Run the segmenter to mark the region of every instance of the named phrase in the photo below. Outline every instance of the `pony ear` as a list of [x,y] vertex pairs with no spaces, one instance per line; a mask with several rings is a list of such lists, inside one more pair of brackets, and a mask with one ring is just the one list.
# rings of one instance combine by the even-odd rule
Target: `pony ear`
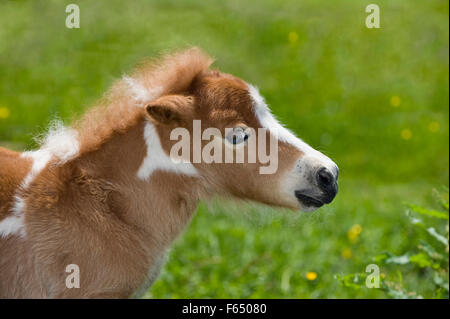
[[157,99],[146,106],[146,111],[151,120],[160,124],[167,125],[175,125],[179,124],[189,117],[192,107],[193,98],[189,96],[177,95],[167,95]]

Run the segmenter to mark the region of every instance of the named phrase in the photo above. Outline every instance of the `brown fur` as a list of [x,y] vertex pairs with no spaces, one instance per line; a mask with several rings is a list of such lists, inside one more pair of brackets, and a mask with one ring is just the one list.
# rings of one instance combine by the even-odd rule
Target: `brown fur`
[[[144,136],[144,125],[149,119],[154,121],[164,150],[168,153],[174,142],[168,139],[173,122],[165,125],[155,120],[156,114],[146,114],[145,109],[134,106],[127,87],[123,81],[118,81],[100,104],[87,113],[75,126],[79,133],[80,151],[76,158],[62,165],[51,161],[26,190],[19,192],[26,202],[25,219],[26,238],[11,235],[0,239],[0,297],[16,297],[48,298],[73,297],[79,298],[112,297],[120,298],[131,297],[146,289],[156,276],[165,251],[191,220],[198,201],[213,193],[225,194],[275,205],[284,205],[277,192],[280,178],[300,155],[298,150],[286,144],[280,143],[280,173],[273,175],[258,175],[259,164],[195,164],[202,178],[160,171],[154,172],[148,182],[137,179],[136,174],[147,152]],[[165,103],[179,114],[175,123],[192,131],[192,119],[201,119],[204,127],[216,127],[221,130],[239,122],[254,128],[261,127],[254,115],[245,82],[232,76],[207,70],[213,60],[197,49],[191,49],[166,57],[161,61],[138,69],[133,76],[147,88],[161,87],[160,98],[149,104]],[[0,149],[0,220],[9,215],[14,195],[30,168],[30,160],[19,158],[20,154]],[[68,289],[65,285],[67,264],[78,264],[81,276],[81,288]]]
[[[139,108],[133,107],[133,103],[129,95],[129,89],[123,80],[119,80],[114,84],[110,90],[100,102],[98,106],[91,109],[75,126],[80,132],[82,149],[81,154],[86,153],[99,148],[112,137],[115,132],[119,133],[127,131],[130,127],[135,126],[142,118],[142,112]],[[192,80],[195,76],[208,68],[214,60],[196,48],[192,48],[187,50],[168,55],[160,59],[156,59],[145,63],[133,73],[132,78],[136,79],[147,88],[155,88],[160,87],[162,90],[159,95],[165,95],[180,92],[187,90]]]
[[30,168],[30,163],[28,160],[20,158],[20,154],[0,147],[0,221],[9,214],[15,193]]

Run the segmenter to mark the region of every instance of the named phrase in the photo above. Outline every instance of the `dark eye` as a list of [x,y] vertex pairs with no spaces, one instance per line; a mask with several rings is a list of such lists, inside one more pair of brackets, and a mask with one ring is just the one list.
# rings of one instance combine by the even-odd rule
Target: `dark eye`
[[240,127],[235,127],[228,135],[226,138],[227,138],[228,142],[229,142],[235,145],[239,144],[248,140],[249,136],[248,133],[245,132],[244,128]]

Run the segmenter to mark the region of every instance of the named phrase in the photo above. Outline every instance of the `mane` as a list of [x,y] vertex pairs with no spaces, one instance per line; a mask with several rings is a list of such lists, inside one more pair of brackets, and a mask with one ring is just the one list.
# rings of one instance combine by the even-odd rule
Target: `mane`
[[213,62],[212,58],[199,49],[194,47],[155,59],[149,61],[142,64],[132,73],[115,82],[109,90],[97,104],[86,112],[80,119],[74,123],[73,128],[77,133],[80,146],[78,156],[98,149],[116,133],[123,133],[143,119],[143,107],[153,100],[163,95],[183,92],[187,90],[195,77],[208,69]]

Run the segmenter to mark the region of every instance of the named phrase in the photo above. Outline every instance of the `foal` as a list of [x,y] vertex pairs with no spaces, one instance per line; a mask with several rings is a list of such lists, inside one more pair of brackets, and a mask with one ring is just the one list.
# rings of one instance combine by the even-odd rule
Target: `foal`
[[[157,277],[166,250],[191,220],[198,201],[214,194],[221,194],[283,207],[311,211],[332,201],[337,192],[338,168],[330,159],[301,141],[276,121],[256,88],[233,76],[209,70],[213,60],[196,48],[176,53],[138,69],[133,75],[124,77],[115,84],[100,104],[92,109],[70,128],[57,123],[52,126],[37,151],[18,153],[0,148],[0,298],[125,298],[141,296]],[[258,135],[276,139],[278,163],[276,173],[261,174],[260,168],[266,164],[260,161],[231,163],[219,160],[211,162],[193,161],[193,154],[178,162],[171,158],[171,150],[177,142],[170,133],[178,127],[192,135],[195,123],[201,123],[202,133],[208,128],[215,128],[210,141],[233,152],[248,148]],[[79,271],[79,284],[69,285],[67,268],[75,266]],[[184,146],[194,146],[195,141],[189,140]],[[201,140],[201,147],[206,146],[207,141]]]

